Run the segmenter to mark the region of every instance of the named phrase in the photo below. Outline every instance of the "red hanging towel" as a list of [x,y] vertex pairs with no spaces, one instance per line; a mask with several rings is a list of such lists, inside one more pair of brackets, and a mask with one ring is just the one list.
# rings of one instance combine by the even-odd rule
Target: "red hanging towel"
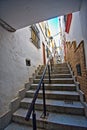
[[67,15],[66,25],[65,32],[69,33],[71,23],[72,19],[72,13]]

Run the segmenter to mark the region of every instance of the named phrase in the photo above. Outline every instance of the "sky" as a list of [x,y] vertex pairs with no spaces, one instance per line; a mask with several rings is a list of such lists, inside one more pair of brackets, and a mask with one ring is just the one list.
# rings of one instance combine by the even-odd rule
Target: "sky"
[[[52,35],[55,41],[57,46],[59,46],[59,40],[58,35],[56,35],[59,31],[59,20],[57,16],[56,18],[55,18],[48,20],[48,24],[51,32],[51,37]],[[54,36],[55,35],[57,36]]]
[[48,24],[51,32],[52,37],[53,36],[58,33],[58,17],[48,20]]

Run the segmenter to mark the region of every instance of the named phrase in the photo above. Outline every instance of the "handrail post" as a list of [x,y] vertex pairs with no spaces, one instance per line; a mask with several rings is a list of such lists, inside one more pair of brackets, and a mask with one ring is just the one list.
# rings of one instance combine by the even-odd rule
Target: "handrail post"
[[51,65],[51,72],[53,70],[52,66],[52,62],[50,65]]
[[53,56],[51,60],[50,58],[50,60],[51,72],[53,69],[53,63],[54,65],[53,60]]
[[48,64],[48,71],[49,79],[49,83],[51,83],[50,71],[50,66]]
[[36,123],[36,115],[34,106],[33,105],[33,110],[32,117],[33,129],[33,130],[37,130]]
[[43,107],[44,119],[46,116],[46,108],[45,95],[45,89],[44,82],[42,83],[43,87],[42,85],[43,95]]

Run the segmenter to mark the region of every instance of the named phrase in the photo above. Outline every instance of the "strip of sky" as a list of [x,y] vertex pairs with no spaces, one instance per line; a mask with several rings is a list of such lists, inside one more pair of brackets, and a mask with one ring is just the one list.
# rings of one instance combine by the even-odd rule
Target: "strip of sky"
[[51,33],[52,36],[56,35],[59,31],[58,32],[58,28],[59,22],[58,17],[48,20],[48,23]]

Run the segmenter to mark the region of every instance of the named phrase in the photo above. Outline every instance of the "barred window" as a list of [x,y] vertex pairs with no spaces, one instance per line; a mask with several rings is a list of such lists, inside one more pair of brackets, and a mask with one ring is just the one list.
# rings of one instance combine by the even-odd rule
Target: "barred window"
[[40,34],[38,29],[36,25],[35,24],[31,26],[31,39],[33,44],[39,49],[40,47]]
[[82,75],[81,71],[81,67],[80,64],[77,64],[76,67],[77,71],[77,75],[80,76]]

